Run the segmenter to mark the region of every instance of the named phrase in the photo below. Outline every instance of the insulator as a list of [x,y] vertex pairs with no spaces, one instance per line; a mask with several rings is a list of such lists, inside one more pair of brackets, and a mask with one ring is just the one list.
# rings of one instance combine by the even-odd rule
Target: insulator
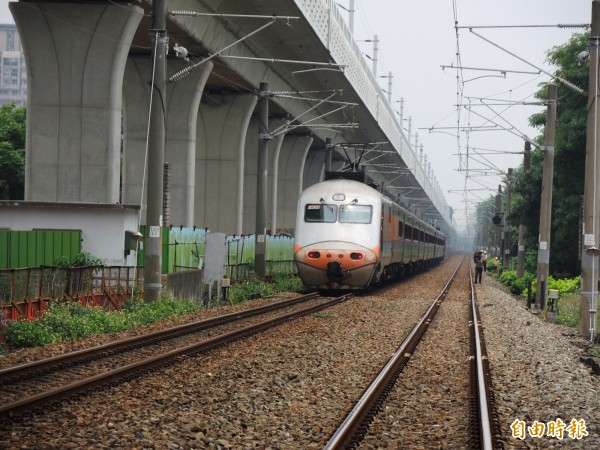
[[198,14],[197,12],[186,10],[177,10],[173,11],[169,11],[168,14],[172,16],[197,16]]
[[590,24],[557,24],[558,28],[589,28],[590,26]]

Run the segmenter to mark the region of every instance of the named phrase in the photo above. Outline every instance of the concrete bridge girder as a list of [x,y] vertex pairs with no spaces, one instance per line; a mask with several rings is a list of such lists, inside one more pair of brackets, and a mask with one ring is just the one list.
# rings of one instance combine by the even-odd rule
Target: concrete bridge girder
[[122,93],[122,80],[131,41],[143,15],[142,8],[133,6],[125,10],[119,6],[106,3],[83,4],[65,3],[19,3],[11,2],[9,6],[18,28],[26,56],[28,76],[28,97],[26,151],[25,199],[43,201],[116,203],[119,199],[119,189]]

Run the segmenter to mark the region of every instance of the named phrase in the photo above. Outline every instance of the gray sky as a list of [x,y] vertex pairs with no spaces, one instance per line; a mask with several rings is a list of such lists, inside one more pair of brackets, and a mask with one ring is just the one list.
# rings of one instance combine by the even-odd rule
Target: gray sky
[[[474,211],[474,204],[496,193],[503,177],[496,175],[466,177],[467,172],[459,172],[459,151],[463,156],[462,168],[466,167],[466,148],[471,147],[515,152],[523,150],[524,140],[508,131],[480,131],[456,135],[456,129],[440,127],[457,127],[457,71],[453,69],[442,70],[441,65],[537,72],[533,74],[506,73],[505,79],[499,72],[463,70],[463,96],[519,101],[532,101],[540,83],[548,81],[550,77],[478,37],[467,29],[459,29],[458,38],[454,27],[455,19],[458,26],[590,24],[591,18],[591,0],[420,0],[355,0],[354,36],[357,41],[371,39],[377,33],[379,42],[378,77],[392,72],[393,101],[404,99],[404,117],[411,115],[413,135],[416,130],[448,203],[454,208],[457,228],[463,228],[466,221],[465,204],[471,205],[469,211]],[[537,28],[520,28],[473,29],[475,32],[532,64],[552,73],[552,67],[545,63],[547,50],[566,42],[573,34],[585,31],[581,28]],[[539,131],[528,126],[528,116],[546,108],[541,106],[490,107],[473,106],[472,110],[490,119],[499,114],[493,121],[505,127],[513,126],[516,133],[523,133],[532,138],[539,135]],[[499,154],[485,157],[489,159],[481,164],[482,157],[468,159],[469,168],[474,169],[490,165],[502,171],[521,164],[523,155]],[[460,126],[494,125],[480,117],[463,109],[460,115]],[[373,43],[358,43],[370,57],[373,52]],[[380,78],[382,88],[387,90],[388,79]],[[349,7],[349,0],[338,0],[341,5]],[[481,105],[481,101],[473,99],[472,103]],[[460,58],[456,56],[458,43]],[[394,103],[397,110],[401,103]]]
[[[354,34],[357,41],[372,39],[376,33],[379,40],[378,75],[387,75],[391,70],[393,102],[404,99],[404,118],[412,117],[412,131],[417,133],[448,203],[454,208],[457,228],[462,229],[474,210],[474,204],[494,194],[502,180],[501,176],[490,174],[520,165],[523,155],[503,154],[466,159],[467,147],[515,152],[523,150],[523,140],[509,131],[480,131],[456,135],[456,128],[458,119],[457,70],[439,67],[461,64],[465,67],[537,72],[536,69],[481,39],[467,29],[460,29],[457,36],[453,22],[460,26],[507,25],[548,25],[589,23],[591,19],[591,0],[355,0]],[[575,33],[581,33],[583,28],[535,28],[474,29],[474,31],[530,63],[552,73],[552,67],[546,64],[546,52],[553,47],[564,43]],[[464,102],[465,96],[517,101],[532,101],[539,84],[550,79],[546,74],[523,74],[507,72],[505,77],[499,77],[499,72],[463,70],[461,88]],[[519,134],[523,133],[532,138],[540,133],[528,126],[528,116],[545,108],[538,106],[491,107],[473,106],[472,110]],[[460,126],[493,126],[480,117],[463,109],[460,114]],[[6,0],[0,0],[0,23],[14,23]],[[487,168],[490,176],[467,176],[467,172],[459,172],[459,167],[466,168],[467,162],[470,169]],[[358,42],[365,53],[372,57],[373,43]],[[382,88],[387,90],[388,78],[380,78]],[[349,0],[339,0],[338,4],[349,7]],[[400,111],[400,103],[394,103],[395,108]],[[460,59],[456,57],[458,43]],[[473,98],[473,104],[482,102]]]

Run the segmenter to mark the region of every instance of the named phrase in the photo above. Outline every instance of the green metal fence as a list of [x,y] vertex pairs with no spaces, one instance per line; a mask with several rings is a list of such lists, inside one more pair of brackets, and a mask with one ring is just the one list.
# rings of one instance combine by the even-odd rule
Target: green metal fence
[[[197,269],[204,261],[206,246],[206,234],[208,230],[200,228],[172,227],[163,227],[162,232],[162,273],[170,273],[182,270]],[[226,265],[229,278],[237,280],[246,278],[250,271],[254,270],[255,246],[255,235],[231,236],[226,237],[227,245]],[[266,265],[268,274],[296,274],[296,268],[293,258],[293,251],[294,239],[287,236],[267,236]],[[144,266],[144,253],[142,245],[138,254],[138,266]],[[145,231],[142,226],[141,232],[145,235]]]
[[59,257],[67,256],[70,260],[81,252],[81,230],[42,230],[24,231],[0,230],[0,269],[10,269],[41,266],[46,265],[53,266]]
[[[54,266],[58,258],[65,257],[71,260],[81,252],[81,230],[45,230],[23,231],[0,230],[0,269],[16,269],[43,266]],[[205,246],[207,230],[198,228],[164,227],[162,231],[162,274],[199,268],[205,256]],[[227,236],[227,275],[232,279],[237,280],[246,278],[250,271],[254,270],[255,246],[255,235]],[[297,272],[293,259],[293,238],[286,236],[267,236],[266,255],[267,274],[292,274]],[[141,242],[137,256],[138,267],[144,267],[144,246]],[[143,225],[140,230],[142,234],[147,234]]]

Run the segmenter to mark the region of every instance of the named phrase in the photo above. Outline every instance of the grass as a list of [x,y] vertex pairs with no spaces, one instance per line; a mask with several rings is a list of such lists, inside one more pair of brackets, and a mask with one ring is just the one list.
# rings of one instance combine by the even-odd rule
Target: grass
[[166,318],[184,315],[198,310],[198,304],[191,301],[164,298],[156,302],[146,303],[140,299],[131,299],[125,302],[121,310],[108,312],[98,307],[83,306],[79,303],[70,303],[51,302],[48,311],[44,312],[38,320],[29,321],[24,319],[8,323],[2,331],[2,337],[10,350],[21,348],[35,347],[53,343],[78,340],[92,335],[106,333],[114,333],[122,330],[152,323]]
[[[156,322],[163,319],[189,314],[201,309],[197,302],[164,297],[156,302],[146,303],[140,298],[130,299],[124,303],[121,310],[109,312],[97,307],[85,307],[78,303],[51,302],[48,310],[39,319],[31,321],[23,320],[9,322],[2,331],[2,336],[9,350],[41,346],[47,344],[78,340],[95,334],[112,333]],[[238,303],[255,298],[267,297],[283,291],[298,291],[304,288],[299,278],[294,276],[277,276],[268,281],[257,280],[232,285],[230,295],[234,303]]]

